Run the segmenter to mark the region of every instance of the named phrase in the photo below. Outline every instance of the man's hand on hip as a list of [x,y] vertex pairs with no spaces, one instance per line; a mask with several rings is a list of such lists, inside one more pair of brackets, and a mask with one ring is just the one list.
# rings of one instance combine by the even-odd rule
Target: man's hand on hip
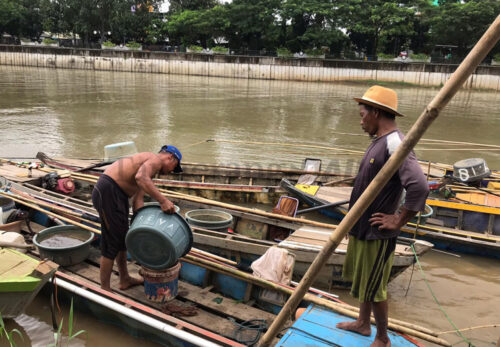
[[378,226],[378,230],[389,230],[391,231],[398,230],[402,227],[400,216],[399,214],[386,214],[378,212],[373,214],[369,221],[372,226]]

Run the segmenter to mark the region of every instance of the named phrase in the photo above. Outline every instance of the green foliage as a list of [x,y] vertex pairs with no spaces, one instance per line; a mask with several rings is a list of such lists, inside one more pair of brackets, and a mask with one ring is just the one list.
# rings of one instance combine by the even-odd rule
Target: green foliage
[[278,56],[278,57],[282,57],[286,58],[293,57],[293,53],[288,49],[284,47],[281,47],[277,49],[276,52]]
[[218,54],[227,54],[228,52],[228,48],[221,46],[216,46],[211,48],[212,52]]
[[500,53],[498,53],[493,56],[493,60],[497,62],[500,62]]
[[17,334],[23,341],[23,337],[21,333],[18,329],[13,329],[10,331],[8,331],[2,318],[0,313],[0,338],[5,337],[11,347],[15,347],[16,345],[15,341],[14,340],[14,334]]
[[423,53],[418,53],[420,54],[410,54],[409,57],[413,60],[427,61],[429,58],[429,56]]
[[226,36],[230,24],[228,18],[226,6],[219,5],[206,10],[187,10],[171,15],[166,25],[166,31],[168,34],[171,42],[188,46],[191,45],[201,45],[207,48],[209,40],[214,40],[220,37]]
[[[72,298],[68,320],[68,334],[66,342],[68,347],[70,346],[70,341],[82,334],[86,334],[86,330],[81,330],[73,334],[74,325],[74,321],[73,300]],[[64,319],[61,319],[60,323],[56,332],[54,332],[54,343],[47,347],[58,347],[62,346],[63,340],[63,335],[62,331],[63,323]]]
[[394,55],[390,54],[380,53],[377,54],[378,60],[393,60],[395,58]]
[[187,48],[192,52],[199,53],[203,51],[203,47],[195,45],[191,45]]
[[105,47],[107,47],[111,48],[117,46],[111,41],[106,41],[101,44]]
[[464,54],[475,44],[490,24],[500,12],[500,1],[496,0],[471,0],[463,2],[457,2],[447,1],[437,8],[430,21],[431,25],[432,41],[437,44],[441,44],[454,45],[458,46],[459,53]]
[[317,57],[321,56],[325,54],[325,52],[319,49],[315,48],[311,49],[306,49],[305,52],[306,53],[308,57]]
[[141,44],[137,42],[133,41],[126,43],[126,45],[125,46],[132,50],[137,50],[141,48]]
[[218,4],[217,0],[170,0],[169,3],[170,4],[169,9],[169,13],[174,13],[181,12],[187,10],[195,11],[198,10],[204,10],[212,8]]
[[[455,45],[459,48],[453,51],[453,55],[463,56],[479,38],[500,11],[500,0],[440,0],[438,7],[428,0],[236,0],[222,2],[218,0],[171,0],[169,12],[166,16],[155,11],[164,0],[0,0],[0,32],[37,40],[43,30],[56,34],[79,36],[86,44],[109,41],[122,43],[134,41],[140,43],[163,43],[168,37],[170,45],[175,45],[211,47],[223,44],[232,49],[246,51],[275,51],[280,48],[285,48],[292,52],[305,52],[316,47],[326,47],[326,53],[337,56],[354,56],[355,52],[373,56],[379,51],[396,54],[403,49],[419,52],[431,52],[435,44]],[[492,53],[500,53],[500,44],[493,49]]]
[[53,44],[57,44],[58,42],[59,41],[49,38],[44,38],[42,41],[43,44],[48,45]]

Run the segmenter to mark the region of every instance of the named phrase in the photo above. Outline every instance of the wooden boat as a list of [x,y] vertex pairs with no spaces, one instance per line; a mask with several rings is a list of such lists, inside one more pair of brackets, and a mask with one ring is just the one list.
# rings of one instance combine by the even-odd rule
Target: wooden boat
[[57,269],[57,264],[47,261],[41,261],[9,248],[2,248],[0,251],[0,313],[2,318],[14,318],[23,313],[26,307],[30,304],[41,289],[47,282]]
[[[173,202],[180,207],[182,214],[192,209],[215,209],[231,214],[234,219],[230,228],[234,233],[223,232],[194,227],[194,247],[233,259],[243,266],[247,266],[262,255],[271,247],[278,244],[270,235],[275,231],[285,231],[290,234],[279,246],[290,250],[295,256],[294,280],[299,280],[312,262],[324,243],[331,230],[331,225],[325,225],[297,218],[286,218],[262,211],[225,204],[217,203],[215,207],[212,201],[197,198],[179,197],[169,197]],[[331,256],[314,285],[321,288],[347,287],[351,284],[342,279],[341,275],[347,243],[343,242]],[[415,262],[415,257],[409,244],[413,243],[419,257],[432,248],[432,244],[422,241],[402,240],[397,246],[390,281]],[[68,206],[79,211],[96,216],[96,212],[90,204],[76,199],[72,201],[61,195],[26,183],[22,185],[13,183],[12,187],[63,206]]]
[[[430,198],[425,201],[432,208],[420,219],[420,223],[417,227],[418,218],[414,220],[401,229],[402,235],[410,237],[418,236],[418,238],[432,242],[436,248],[446,250],[491,257],[500,258],[500,208],[469,203],[465,201],[455,201]],[[319,187],[315,195],[309,194],[297,188],[288,181],[282,180],[282,186],[287,192],[310,206],[319,206],[343,200],[350,196],[351,187]],[[320,212],[336,220],[341,220],[347,212],[347,204],[332,209],[326,208]],[[466,199],[466,195],[460,195],[462,200]],[[426,220],[428,225],[422,225]]]
[[[192,345],[197,346],[233,346],[242,347],[258,340],[276,316],[287,296],[293,292],[293,288],[285,285],[280,285],[243,272],[222,262],[193,257],[181,258],[182,266],[178,282],[178,295],[170,301],[161,303],[147,299],[142,285],[123,290],[117,289],[119,281],[117,271],[112,273],[111,284],[114,292],[103,291],[99,286],[99,250],[92,249],[90,257],[83,263],[62,268],[56,272],[53,283],[57,286],[60,300],[73,298],[76,310],[88,312],[101,320],[118,326],[126,331],[163,345],[176,346]],[[348,312],[350,317],[356,315],[356,309],[341,302],[329,293],[321,292],[322,298],[315,295],[316,290],[312,290],[304,297],[303,306],[311,302],[321,308],[322,312]],[[284,294],[281,302],[269,301],[262,293],[263,288]],[[403,322],[392,320],[390,324],[402,324],[403,329],[408,326],[425,332],[429,330]],[[133,275],[141,269],[139,265],[129,261],[128,267]],[[44,227],[33,223],[32,228],[36,233]],[[337,313],[335,316],[350,319],[346,315]],[[278,345],[279,337],[274,339],[272,345]],[[338,345],[348,346],[344,339]],[[33,250],[32,255],[37,257],[37,252]],[[330,335],[317,338],[330,338]],[[418,330],[412,330],[419,334]]]
[[[345,317],[335,312],[321,308],[311,303],[306,310],[292,326],[288,330],[276,345],[282,347],[311,346],[323,347],[342,346],[370,346],[375,338],[376,330],[373,326],[371,336],[366,336],[336,328],[336,324],[345,321]],[[418,342],[406,336],[400,335],[393,332],[388,332],[392,346],[419,346]]]
[[[351,176],[332,172],[320,171],[320,164],[312,165],[316,159],[304,159],[304,170],[299,170],[279,168],[237,167],[195,163],[183,163],[183,173],[177,174],[160,175],[155,178],[155,183],[165,188],[187,194],[224,202],[241,203],[276,204],[279,199],[285,192],[278,184],[284,176],[292,182],[306,184],[327,184],[345,179],[350,180]],[[99,163],[98,161],[61,158],[53,159],[40,152],[37,157],[41,159],[45,164],[55,168],[73,171],[76,170],[99,174],[104,170],[106,166],[94,167],[88,170],[83,170]]]

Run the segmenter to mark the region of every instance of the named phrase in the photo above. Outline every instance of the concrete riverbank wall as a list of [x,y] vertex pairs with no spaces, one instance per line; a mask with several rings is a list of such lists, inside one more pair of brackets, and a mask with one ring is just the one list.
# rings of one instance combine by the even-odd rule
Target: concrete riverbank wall
[[[105,50],[22,46],[0,45],[0,65],[107,71],[193,75],[233,78],[328,82],[366,80],[407,83],[424,86],[441,86],[456,69],[457,65],[418,63],[353,61],[339,60],[309,59],[196,54],[192,53],[177,53]],[[500,66],[480,66],[466,82],[463,88],[500,90]]]

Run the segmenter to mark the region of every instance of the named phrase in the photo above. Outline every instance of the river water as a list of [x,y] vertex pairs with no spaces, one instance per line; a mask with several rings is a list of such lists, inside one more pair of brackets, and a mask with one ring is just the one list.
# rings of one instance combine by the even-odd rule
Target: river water
[[[163,144],[174,144],[180,148],[186,161],[235,165],[300,167],[305,157],[322,158],[324,170],[354,171],[361,152],[369,145],[369,138],[360,130],[358,108],[352,98],[363,94],[368,85],[357,83],[327,84],[160,75],[9,67],[0,65],[0,115],[3,122],[0,132],[0,157],[33,158],[39,150],[53,156],[65,156],[77,158],[103,158],[103,147],[108,144],[132,140],[140,151],[157,151]],[[428,282],[443,309],[457,327],[462,328],[500,323],[500,261],[472,256],[454,256],[430,251],[421,261]],[[500,96],[494,92],[464,90],[458,93],[425,135],[426,141],[415,150],[419,159],[450,163],[469,157],[483,157],[491,168],[500,169],[500,150],[492,147],[479,148],[471,143],[497,145],[500,126]],[[438,331],[453,330],[435,301],[416,266],[413,272],[409,269],[389,285],[391,316],[420,324]],[[397,120],[401,130],[406,133],[438,89],[394,85],[399,95],[400,109],[406,116]],[[84,318],[77,329],[86,329],[90,335],[108,345],[120,338],[120,346],[134,346],[139,342],[117,329],[100,329],[99,322]],[[494,346],[500,335],[500,328],[485,328],[464,332],[476,346]],[[45,300],[38,298],[30,309],[23,329],[33,328],[34,321],[51,322],[40,314]],[[347,293],[339,292],[341,299],[352,302]],[[448,335],[451,342],[458,343],[461,337]],[[441,140],[467,142],[463,144],[448,144]]]

